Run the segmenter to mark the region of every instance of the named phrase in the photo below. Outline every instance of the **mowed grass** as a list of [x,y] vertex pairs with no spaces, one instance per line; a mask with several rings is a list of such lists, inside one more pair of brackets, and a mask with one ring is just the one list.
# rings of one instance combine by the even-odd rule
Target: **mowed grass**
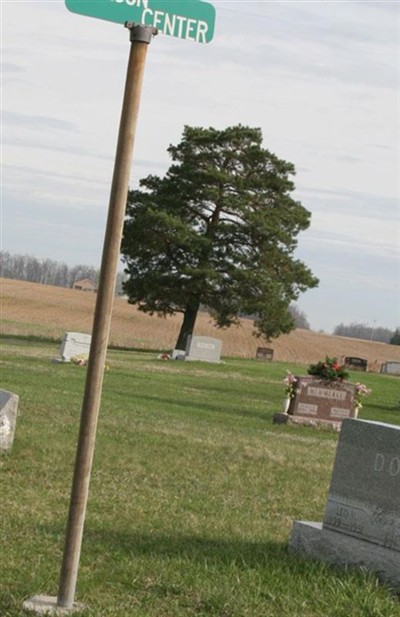
[[[357,570],[338,570],[288,554],[287,545],[294,519],[322,520],[338,436],[332,432],[272,425],[272,415],[282,407],[285,369],[305,375],[305,366],[225,358],[224,364],[165,362],[148,353],[110,351],[105,377],[76,597],[87,607],[76,615],[103,617],[395,617],[400,616],[399,598],[390,589],[377,583],[375,575]],[[58,355],[58,345],[16,340],[2,341],[2,387],[20,395],[20,411],[13,451],[1,459],[1,489],[2,531],[0,616],[23,616],[22,600],[37,594],[57,595],[64,537],[86,369],[72,364],[51,364],[50,357]],[[359,417],[400,424],[399,378],[382,375],[352,373],[352,381],[362,381],[373,389]]]

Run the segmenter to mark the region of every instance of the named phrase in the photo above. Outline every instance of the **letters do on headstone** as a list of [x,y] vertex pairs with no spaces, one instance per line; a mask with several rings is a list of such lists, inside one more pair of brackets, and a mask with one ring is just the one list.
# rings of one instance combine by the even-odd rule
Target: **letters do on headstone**
[[70,362],[73,357],[85,354],[89,355],[90,348],[91,342],[91,335],[77,332],[65,332],[63,340],[61,346],[60,354],[64,362]]
[[259,359],[268,361],[272,361],[274,352],[274,350],[269,348],[262,347],[258,347],[256,351],[256,358]]
[[377,422],[358,421],[343,424],[338,446],[323,524],[324,527],[376,543],[388,548],[400,551],[400,426],[389,425]]
[[366,371],[368,363],[366,359],[355,357],[345,357],[345,363],[346,367],[353,370]]
[[380,579],[400,591],[400,426],[361,420],[345,419],[341,429],[323,523],[295,521],[289,544],[290,551],[310,558],[322,560],[337,566],[360,566],[376,573]]
[[220,363],[220,357],[222,344],[222,340],[204,336],[203,336],[189,336],[188,339],[186,349],[186,360],[196,360]]

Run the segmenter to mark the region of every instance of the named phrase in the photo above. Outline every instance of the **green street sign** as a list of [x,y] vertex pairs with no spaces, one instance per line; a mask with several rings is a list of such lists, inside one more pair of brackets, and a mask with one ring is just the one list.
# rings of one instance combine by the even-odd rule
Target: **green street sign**
[[65,4],[70,11],[84,15],[118,23],[134,22],[157,28],[159,32],[182,39],[189,40],[199,43],[207,43],[211,41],[214,35],[215,17],[215,9],[211,4],[198,0],[65,0]]

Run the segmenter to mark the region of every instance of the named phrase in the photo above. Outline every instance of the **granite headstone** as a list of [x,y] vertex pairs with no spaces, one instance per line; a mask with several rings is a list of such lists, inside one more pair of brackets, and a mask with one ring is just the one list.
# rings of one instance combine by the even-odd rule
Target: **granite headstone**
[[187,342],[185,360],[197,360],[209,362],[220,362],[220,358],[222,345],[222,340],[204,336],[189,336]]
[[258,347],[256,351],[256,358],[259,359],[268,361],[272,361],[274,352],[274,350],[270,348],[260,347]]
[[366,359],[355,357],[345,357],[345,366],[348,368],[352,370],[365,371],[367,370],[368,361]]
[[323,523],[295,521],[289,544],[290,551],[336,565],[347,566],[362,566],[376,573],[381,580],[400,590],[400,426],[345,418],[340,434]]
[[347,382],[328,381],[310,376],[298,376],[297,381],[297,388],[295,397],[291,399],[287,413],[276,413],[273,418],[274,423],[287,423],[326,427],[336,430],[340,430],[342,422],[345,418],[353,418],[357,415],[354,403],[355,391],[355,385]]
[[323,523],[324,527],[335,530],[400,551],[400,427],[376,422],[359,421],[352,423],[346,423],[343,427],[340,438]]
[[391,361],[383,364],[382,363],[381,369],[381,373],[384,373],[392,375],[400,375],[400,362],[395,361]]

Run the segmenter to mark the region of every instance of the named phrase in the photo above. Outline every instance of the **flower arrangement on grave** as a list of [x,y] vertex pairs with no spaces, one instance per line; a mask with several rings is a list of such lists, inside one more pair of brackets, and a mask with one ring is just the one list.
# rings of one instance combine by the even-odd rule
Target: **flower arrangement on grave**
[[365,396],[371,394],[372,390],[363,384],[358,382],[355,385],[355,390],[354,403],[355,409],[357,413],[362,407],[362,401]]
[[75,356],[71,358],[71,361],[75,364],[79,366],[86,366],[87,364],[88,358],[88,354],[84,354],[84,353]]
[[299,379],[288,370],[286,372],[286,376],[283,380],[286,386],[285,390],[285,394],[287,399],[291,399],[295,397],[299,383]]
[[330,358],[326,355],[325,361],[319,361],[318,363],[310,365],[307,371],[309,375],[315,376],[327,381],[334,381],[339,382],[348,379],[349,375],[348,371],[346,369],[345,365],[340,364],[336,358]]
[[[75,365],[84,367],[87,366],[88,360],[88,354],[83,353],[75,356],[71,358],[71,360]],[[104,370],[109,370],[109,367],[106,363],[104,366]]]
[[285,386],[285,399],[283,405],[283,413],[287,414],[290,407],[291,400],[295,398],[297,392],[298,392],[299,388],[304,387],[305,384],[301,382],[299,378],[291,373],[288,369],[286,375],[284,379]]
[[[334,384],[339,384],[348,379],[349,374],[344,365],[340,364],[336,358],[325,357],[325,361],[321,361],[315,364],[311,364],[308,369],[308,374]],[[291,400],[294,399],[299,389],[305,386],[304,382],[302,383],[299,377],[295,376],[288,369],[284,378],[285,388],[285,392],[284,413],[286,413]],[[354,387],[354,407],[357,415],[362,406],[364,397],[370,394],[373,391],[364,384],[357,382]]]

